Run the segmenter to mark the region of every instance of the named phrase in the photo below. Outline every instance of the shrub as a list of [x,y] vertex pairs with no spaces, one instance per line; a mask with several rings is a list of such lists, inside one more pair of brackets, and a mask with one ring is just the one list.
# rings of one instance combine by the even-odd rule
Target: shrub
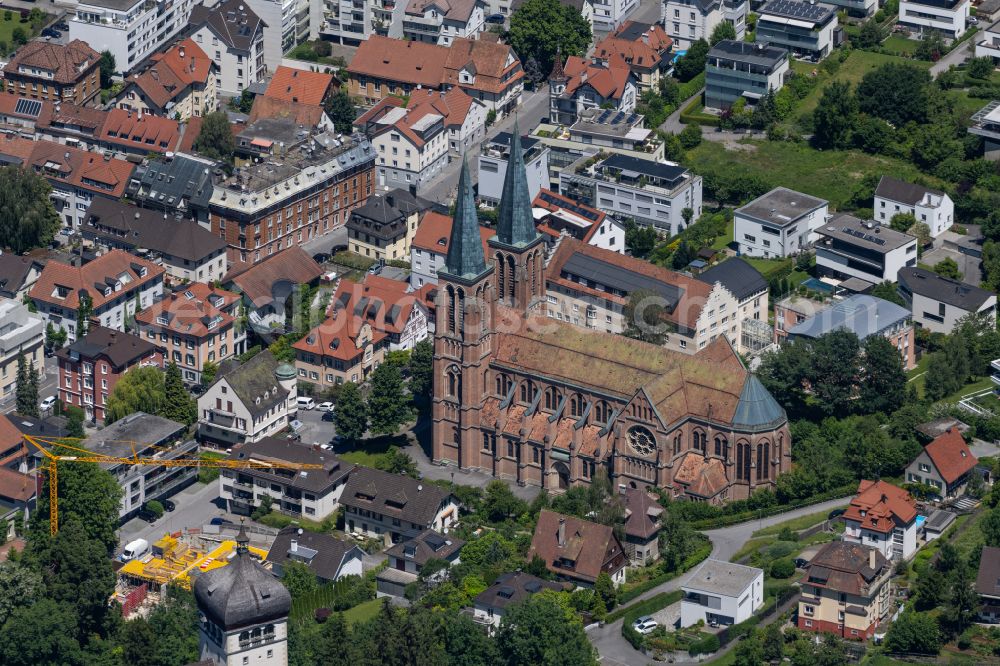
[[793,561],[786,558],[773,561],[770,567],[770,574],[773,578],[780,579],[786,579],[791,577],[795,571],[795,566]]
[[318,56],[323,57],[327,57],[331,55],[332,51],[332,47],[330,43],[325,41],[317,41],[313,46],[313,50]]
[[689,647],[689,655],[693,657],[702,654],[707,654],[715,652],[720,649],[720,641],[717,635],[711,634],[699,640],[692,643]]
[[162,516],[165,510],[163,506],[158,500],[152,500],[147,502],[145,508],[149,511],[155,514],[158,518]]

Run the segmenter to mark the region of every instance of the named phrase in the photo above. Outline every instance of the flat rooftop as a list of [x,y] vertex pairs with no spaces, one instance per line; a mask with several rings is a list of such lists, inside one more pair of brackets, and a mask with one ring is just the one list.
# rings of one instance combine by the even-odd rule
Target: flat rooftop
[[737,597],[742,594],[763,571],[760,569],[714,559],[708,559],[696,570],[687,583],[682,586],[685,590],[691,590],[731,597]]
[[832,306],[823,310],[793,327],[788,331],[790,335],[812,338],[817,338],[836,330],[846,329],[853,332],[862,340],[900,322],[905,321],[912,316],[909,310],[889,301],[867,295],[855,294]]
[[131,456],[136,453],[141,453],[172,437],[183,433],[186,429],[185,425],[159,416],[138,412],[126,417],[100,430],[87,438],[83,445],[84,448],[99,454],[120,457]]
[[782,61],[787,59],[787,49],[772,46],[765,42],[755,42],[751,43],[734,40],[722,40],[709,50],[708,57],[717,57],[726,58],[767,67],[773,67]]
[[578,121],[570,127],[570,133],[581,133],[627,139],[635,141],[643,141],[651,135],[653,131],[642,127],[643,116],[635,113],[629,114],[612,110],[588,109],[578,114]]
[[824,236],[845,242],[884,254],[915,242],[916,238],[908,234],[894,230],[887,226],[880,225],[876,222],[867,222],[847,214],[841,214],[834,218],[827,224],[818,229],[818,233]]
[[[837,7],[830,5],[802,0],[772,0],[762,7],[759,11],[762,17],[766,15],[784,18],[802,22],[823,25],[836,15]],[[792,25],[799,25],[799,23],[788,23]],[[799,27],[808,27],[804,25]]]
[[679,182],[689,171],[682,166],[638,158],[616,153],[599,163],[599,167],[619,170],[625,175],[633,175],[634,177],[647,176],[675,183]]
[[779,187],[767,193],[736,210],[736,213],[753,219],[757,221],[781,227],[788,226],[798,221],[801,217],[823,206],[829,205],[827,201],[783,187]]

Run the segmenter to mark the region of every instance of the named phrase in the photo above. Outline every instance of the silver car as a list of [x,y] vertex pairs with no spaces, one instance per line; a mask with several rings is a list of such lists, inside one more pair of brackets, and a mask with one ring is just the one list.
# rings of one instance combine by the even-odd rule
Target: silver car
[[643,616],[636,619],[636,620],[633,624],[633,629],[640,634],[645,635],[652,633],[657,628],[658,624],[651,616]]

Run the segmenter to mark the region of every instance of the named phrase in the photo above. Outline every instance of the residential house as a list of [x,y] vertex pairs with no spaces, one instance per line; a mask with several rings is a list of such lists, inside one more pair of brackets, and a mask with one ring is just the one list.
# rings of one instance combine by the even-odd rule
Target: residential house
[[[510,132],[499,132],[494,136],[483,141],[478,158],[478,194],[481,202],[494,206],[498,205],[503,192],[513,137]],[[522,151],[529,197],[535,197],[542,188],[549,187],[549,150],[547,146],[534,138],[519,137]],[[515,133],[518,128],[515,122]]]
[[916,366],[915,353],[914,334],[911,316],[908,310],[889,301],[866,295],[854,294],[815,314],[787,330],[789,337],[815,339],[835,330],[842,329],[849,330],[863,340],[872,335],[881,335],[887,338],[900,353],[905,370],[911,369]]
[[431,207],[431,202],[414,195],[404,189],[397,188],[383,193],[376,192],[366,200],[365,204],[353,210],[347,224],[349,249],[356,254],[384,261],[403,259],[409,255],[410,245],[417,228],[417,223],[423,213]]
[[962,494],[977,464],[978,460],[968,447],[961,433],[956,429],[949,429],[947,432],[937,437],[925,446],[921,453],[905,468],[906,482],[934,487],[939,497],[947,499],[958,497]]
[[874,14],[879,6],[878,0],[830,0],[824,4],[829,4],[838,8],[838,11],[845,11],[848,16],[864,19]]
[[957,514],[944,509],[933,509],[927,517],[922,526],[922,533],[923,539],[927,542],[940,538],[954,523],[957,518]]
[[193,39],[188,38],[172,46],[165,53],[152,55],[150,66],[141,72],[128,77],[122,90],[115,99],[114,104],[118,108],[183,120],[202,116],[218,109],[217,65]]
[[[975,57],[990,57],[996,66],[1000,63],[1000,21],[997,21],[982,29],[982,36],[977,38],[975,49]],[[977,17],[981,16],[982,4],[977,9]],[[1000,3],[996,6],[1000,11]]]
[[431,529],[427,529],[413,537],[395,544],[385,552],[388,557],[388,568],[413,574],[419,574],[424,565],[433,560],[442,560],[452,566],[460,562],[460,551],[465,544],[463,540],[447,535],[443,535]]
[[701,272],[696,276],[698,280],[710,285],[720,285],[732,294],[737,302],[738,314],[736,315],[739,338],[735,345],[744,354],[756,354],[771,345],[772,330],[768,323],[769,299],[769,286],[767,281],[759,271],[746,261],[738,257],[722,261]]
[[138,168],[128,188],[129,197],[142,207],[160,211],[194,220],[206,228],[210,228],[209,202],[213,195],[213,172],[220,166],[214,161],[188,154],[176,153],[170,158],[151,158]]
[[664,144],[656,135],[655,131],[644,127],[645,117],[637,113],[626,114],[607,109],[585,109],[578,114],[576,123],[567,128],[554,125],[544,121],[538,124],[529,136],[542,142],[560,156],[558,163],[554,160],[553,167],[561,167],[574,161],[583,153],[596,154],[598,149],[610,153],[620,153],[653,161],[664,161]]
[[256,443],[285,429],[297,413],[297,389],[295,368],[288,364],[279,364],[269,350],[264,350],[243,364],[232,361],[219,367],[215,380],[197,400],[199,417],[198,432],[199,439],[227,447],[246,442]]
[[739,624],[751,618],[756,610],[763,605],[763,583],[764,573],[761,569],[709,558],[704,561],[681,587],[682,592],[680,626],[688,627],[701,623],[711,626]]
[[447,533],[450,527],[458,521],[458,501],[449,493],[438,486],[401,474],[394,474],[358,465],[352,472],[339,502],[345,507],[345,528],[347,532],[385,540],[390,545],[412,538],[429,529],[441,533]]
[[663,508],[658,501],[658,497],[643,489],[624,487],[625,511],[625,546],[630,562],[634,566],[644,566],[659,559],[660,555],[659,546],[660,524]]
[[8,94],[34,100],[74,103],[81,106],[90,103],[100,91],[99,63],[100,54],[83,41],[73,40],[66,44],[62,44],[45,41],[30,41],[19,48],[2,70]]
[[[435,285],[437,281],[437,273],[444,266],[449,246],[453,222],[452,217],[430,210],[422,216],[411,243],[410,261],[411,265],[410,284],[413,289],[419,289],[427,285]],[[495,229],[480,225],[480,234],[485,254],[488,239],[495,234]]]
[[989,546],[983,546],[975,585],[975,589],[979,597],[979,608],[978,615],[980,621],[995,624],[1000,622],[1000,548]]
[[0,301],[0,404],[6,403],[16,395],[18,366],[19,359],[23,356],[27,364],[38,372],[41,379],[46,375],[44,353],[45,323],[41,317],[29,311],[28,307],[20,301],[2,297]]
[[39,313],[46,322],[67,332],[70,343],[77,339],[78,315],[83,297],[89,302],[89,320],[105,327],[124,332],[125,322],[141,310],[150,306],[162,297],[164,269],[146,260],[115,249],[81,266],[49,261],[29,293]]
[[615,216],[634,219],[639,224],[651,226],[660,232],[672,236],[683,230],[690,220],[698,220],[702,210],[702,178],[683,167],[672,163],[650,161],[620,154],[613,154],[588,166],[589,161],[582,158],[575,164],[562,170],[559,175],[559,191],[564,195]]
[[67,16],[70,41],[83,41],[98,52],[109,51],[114,56],[117,71],[125,75],[153,54],[187,26],[195,0],[84,0],[75,4]]
[[793,256],[809,248],[818,238],[817,230],[828,221],[830,202],[785,188],[780,186],[734,211],[734,237],[739,247],[739,254],[768,258]]
[[661,77],[668,75],[672,69],[672,51],[673,42],[660,25],[627,21],[596,44],[594,55],[602,61],[607,61],[616,56],[622,58],[628,65],[641,91],[652,90],[658,92],[658,85]]
[[897,25],[904,27],[915,33],[921,34],[930,33],[938,33],[949,39],[957,39],[963,35],[969,26],[969,21],[971,4],[970,0],[900,0]]
[[[235,461],[274,462],[280,465],[272,467],[260,466],[223,470],[220,479],[220,497],[227,502],[228,511],[248,516],[266,495],[272,498],[272,509],[294,518],[321,521],[331,515],[337,508],[354,465],[343,461],[332,453],[317,446],[306,446],[282,437],[267,436],[252,441],[248,440],[232,448],[230,459]],[[297,464],[319,465],[319,468],[295,469]],[[280,467],[281,462],[292,467]]]
[[482,0],[408,0],[402,20],[402,30],[404,39],[448,46],[456,38],[476,39],[485,28],[485,12],[486,2]]
[[538,556],[545,562],[546,568],[559,579],[569,581],[580,587],[592,587],[601,573],[607,573],[616,586],[624,582],[628,557],[622,544],[614,534],[612,527],[543,509],[539,515],[527,557],[528,561]]
[[895,282],[900,269],[917,265],[917,241],[915,237],[872,222],[866,222],[847,214],[839,214],[817,230],[820,237],[816,244],[816,262],[819,273],[842,279],[856,277],[876,285],[885,281]]
[[195,282],[212,283],[222,279],[227,269],[225,242],[193,221],[168,218],[162,213],[103,198],[93,201],[80,228],[83,238],[107,249],[118,248],[134,254],[141,255],[162,265],[166,272],[166,278],[172,282]]
[[107,401],[115,386],[124,374],[138,367],[148,366],[164,368],[164,351],[152,341],[145,340],[138,336],[98,326],[91,326],[86,335],[54,353],[59,367],[58,396],[65,405],[74,405],[84,410],[87,420],[96,422],[105,420]]
[[240,295],[199,282],[182,285],[163,299],[135,315],[137,334],[151,341],[158,341],[169,360],[178,366],[186,383],[194,385],[201,384],[207,366],[218,368],[219,364],[244,352],[246,344],[246,330],[240,319]]
[[217,67],[217,89],[219,94],[237,96],[250,86],[265,79],[267,71],[264,56],[264,40],[265,24],[244,0],[226,0],[212,7],[199,4],[192,9],[188,31],[189,36],[210,57]]
[[926,224],[932,237],[937,237],[952,226],[954,214],[954,203],[945,192],[924,187],[883,175],[875,191],[874,200],[875,219],[882,225],[889,225],[896,214],[909,214],[914,216],[917,222]]
[[[780,344],[787,340],[790,330],[828,308],[830,304],[827,300],[805,296],[794,293],[774,303],[774,343]],[[830,285],[831,290],[834,285]]]
[[[96,454],[118,458],[143,457],[166,461],[197,458],[199,445],[195,440],[186,438],[187,429],[184,424],[140,411],[129,415],[88,436],[81,446]],[[123,524],[135,516],[147,501],[168,498],[197,480],[198,468],[190,466],[150,465],[136,465],[123,463],[102,463],[101,467],[110,473],[123,491],[119,512],[119,523]]]
[[455,38],[449,47],[443,66],[442,86],[446,88],[457,87],[474,99],[483,103],[489,111],[495,111],[498,119],[513,113],[521,103],[524,75],[519,58],[508,44],[486,39],[473,39]]
[[745,35],[747,19],[750,9],[750,2],[746,0],[666,0],[662,6],[662,19],[666,33],[679,49],[688,49],[696,40],[703,39],[708,41],[717,25],[724,22],[732,24],[736,33],[735,41],[742,41]]
[[[982,0],[976,7],[976,17],[980,25],[992,27],[1000,18],[1000,0]],[[984,31],[988,29],[984,27]]]
[[750,43],[738,40],[721,40],[708,51],[705,69],[705,87],[704,104],[706,108],[724,110],[729,108],[739,99],[744,99],[750,104],[754,104],[769,91],[776,92],[782,88],[790,70],[789,57],[786,49],[760,42]]
[[625,254],[625,229],[622,223],[601,211],[542,187],[532,201],[532,209],[537,231],[545,235],[549,257],[554,252],[563,236],[568,236],[599,248]]
[[875,481],[863,480],[859,483],[858,491],[843,516],[846,527],[843,537],[844,541],[862,544],[874,548],[884,557],[895,560],[908,560],[916,551],[917,532],[916,523],[917,513],[916,502],[907,491],[881,480]]
[[285,303],[289,296],[302,285],[316,285],[324,271],[301,247],[292,246],[252,266],[233,269],[223,278],[223,285],[228,289],[242,294],[245,307],[249,314],[247,323],[263,332],[269,332],[285,323]]
[[581,112],[586,109],[604,108],[627,114],[635,111],[639,93],[637,81],[625,59],[616,53],[604,60],[594,57],[591,61],[578,56],[569,56],[564,65],[558,56],[548,81],[549,91],[549,119],[552,123],[570,125],[576,122]]
[[[0,459],[0,519],[8,521],[13,526],[17,513],[21,514],[20,518],[27,524],[35,507],[36,490],[39,486],[37,477],[28,471],[28,466],[25,461],[29,452],[26,447],[34,448],[24,442],[22,433],[12,420],[19,417],[15,413],[8,416],[0,414],[0,449],[3,453]],[[10,529],[6,532],[0,531],[0,536],[13,537]]]
[[894,566],[877,548],[848,541],[834,541],[824,545],[807,565],[798,608],[798,626],[800,630],[834,634],[845,639],[866,640],[873,638],[876,632],[890,621],[889,615],[894,607],[891,582]]
[[323,106],[330,96],[336,93],[339,84],[337,80],[332,74],[299,69],[282,65],[276,69],[265,91],[264,96],[270,98],[292,103],[316,106]]
[[971,134],[982,137],[984,148],[984,158],[991,161],[1000,160],[1000,101],[995,100],[990,102],[971,117],[971,124],[966,130]]
[[771,0],[760,8],[755,33],[755,39],[771,45],[785,48],[794,56],[800,58],[809,58],[818,61],[828,56],[839,42],[837,7],[828,4],[812,2],[808,0]]
[[907,267],[898,271],[898,292],[910,306],[913,321],[931,332],[950,334],[962,319],[974,315],[980,316],[991,321],[996,321],[997,298],[995,293],[969,284],[938,275],[932,271],[917,267]]
[[[151,153],[164,155],[177,150],[181,142],[183,134],[191,128],[171,118],[165,118],[121,108],[112,108],[104,113],[104,121],[97,130],[92,141],[92,147],[114,152],[116,157],[126,159],[130,157],[134,160],[148,157]],[[69,134],[61,128],[51,134]],[[61,111],[72,113],[73,109],[65,109]]]
[[320,584],[332,583],[349,576],[362,576],[364,551],[353,542],[325,533],[314,532],[291,525],[279,531],[267,554],[266,562],[270,563],[272,573],[280,578],[284,572],[284,567],[293,562],[304,564],[313,573]]
[[0,257],[0,297],[22,301],[39,277],[44,266],[42,262],[32,256],[24,256],[5,251]]
[[502,574],[485,590],[476,596],[473,602],[473,620],[477,623],[486,626],[490,635],[494,635],[500,625],[502,619],[509,609],[516,605],[523,603],[533,595],[543,590],[563,591],[563,584],[545,580],[521,571]]

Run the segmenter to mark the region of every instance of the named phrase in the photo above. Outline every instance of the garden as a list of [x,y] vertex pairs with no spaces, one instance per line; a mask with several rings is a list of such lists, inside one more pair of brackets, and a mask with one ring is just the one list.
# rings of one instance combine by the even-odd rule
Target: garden
[[0,11],[0,53],[7,56],[38,35],[41,30],[50,20],[51,16],[38,8],[33,8],[23,19],[19,11],[7,9]]

